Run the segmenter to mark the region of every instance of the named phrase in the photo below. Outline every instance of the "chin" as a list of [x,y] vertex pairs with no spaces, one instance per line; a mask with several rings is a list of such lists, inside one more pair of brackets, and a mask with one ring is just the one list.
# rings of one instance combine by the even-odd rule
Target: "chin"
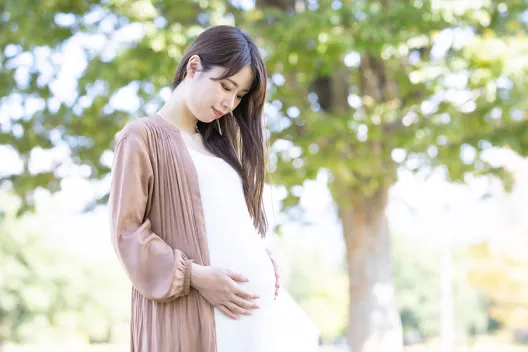
[[202,118],[197,118],[198,121],[204,123],[208,123],[206,124],[214,122],[215,118],[213,117],[200,117]]

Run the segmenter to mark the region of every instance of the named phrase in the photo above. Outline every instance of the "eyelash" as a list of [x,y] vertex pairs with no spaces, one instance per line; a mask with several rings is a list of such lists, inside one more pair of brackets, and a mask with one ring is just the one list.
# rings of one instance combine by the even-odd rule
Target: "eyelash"
[[[222,83],[221,85],[223,89],[224,90],[228,92],[229,92],[232,90],[228,88]],[[243,97],[237,96],[237,97],[240,101]]]

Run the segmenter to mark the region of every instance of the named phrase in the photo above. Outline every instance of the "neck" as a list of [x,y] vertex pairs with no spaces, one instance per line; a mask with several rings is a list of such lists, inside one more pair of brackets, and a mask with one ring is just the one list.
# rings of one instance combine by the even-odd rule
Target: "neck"
[[185,89],[184,82],[181,82],[171,94],[170,98],[168,100],[157,113],[159,115],[166,121],[180,129],[190,134],[196,134],[197,119],[192,114],[189,110],[185,102]]

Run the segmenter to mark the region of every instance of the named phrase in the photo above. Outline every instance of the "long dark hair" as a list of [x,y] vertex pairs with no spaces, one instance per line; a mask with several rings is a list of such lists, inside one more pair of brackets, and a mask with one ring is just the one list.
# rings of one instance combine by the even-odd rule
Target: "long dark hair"
[[216,124],[198,121],[197,128],[202,136],[206,147],[210,152],[223,159],[237,171],[242,180],[245,197],[249,212],[253,219],[254,225],[263,238],[268,228],[266,216],[263,204],[263,193],[267,160],[265,156],[265,145],[263,114],[263,109],[266,96],[267,72],[257,47],[247,34],[235,27],[221,25],[208,28],[195,38],[185,51],[182,59],[178,66],[171,86],[173,90],[184,80],[188,61],[193,55],[197,55],[201,58],[202,72],[206,72],[216,66],[226,69],[223,75],[214,79],[219,80],[231,77],[248,65],[252,68],[254,79],[253,85],[233,112],[218,120]]

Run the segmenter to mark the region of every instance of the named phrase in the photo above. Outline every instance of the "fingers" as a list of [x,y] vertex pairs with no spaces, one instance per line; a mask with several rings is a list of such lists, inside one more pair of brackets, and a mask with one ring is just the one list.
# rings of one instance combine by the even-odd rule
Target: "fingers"
[[239,316],[230,311],[226,306],[222,305],[218,305],[217,308],[223,313],[227,316],[233,319],[239,319]]
[[239,288],[238,288],[235,294],[240,297],[247,300],[251,300],[260,298],[261,297],[255,294],[251,294],[246,292]]
[[236,295],[234,295],[232,301],[233,303],[243,308],[248,309],[260,309],[260,307],[254,302],[243,299],[240,297]]
[[239,273],[235,273],[228,270],[227,271],[227,276],[228,276],[232,279],[238,282],[247,282],[249,281],[246,277]]
[[252,310],[246,309],[232,302],[229,302],[225,305],[218,305],[217,308],[227,316],[231,318],[232,319],[238,320],[239,319],[239,315],[243,314],[246,315],[252,315],[251,311]]
[[273,266],[274,264],[275,269],[278,269],[278,264],[274,257],[270,254],[269,256],[271,261],[272,261]]
[[270,258],[274,267],[275,275],[278,283],[278,279],[280,278],[280,273],[279,266],[277,262],[271,254],[270,253]]
[[[233,293],[238,296],[242,298],[247,300],[251,300],[261,298],[258,295],[250,293],[244,291],[237,285],[233,285]],[[249,281],[246,277],[239,273],[235,273],[227,269],[226,273],[229,277],[235,281],[243,282],[247,282]]]
[[238,314],[248,315],[252,315],[251,310],[247,309],[245,309],[236,304],[232,302],[230,302],[226,304],[226,306],[232,313]]
[[277,262],[268,250],[268,253],[274,267],[275,274],[276,280],[276,284],[275,286],[276,288],[274,300],[278,296],[280,287],[280,279],[279,266]]

